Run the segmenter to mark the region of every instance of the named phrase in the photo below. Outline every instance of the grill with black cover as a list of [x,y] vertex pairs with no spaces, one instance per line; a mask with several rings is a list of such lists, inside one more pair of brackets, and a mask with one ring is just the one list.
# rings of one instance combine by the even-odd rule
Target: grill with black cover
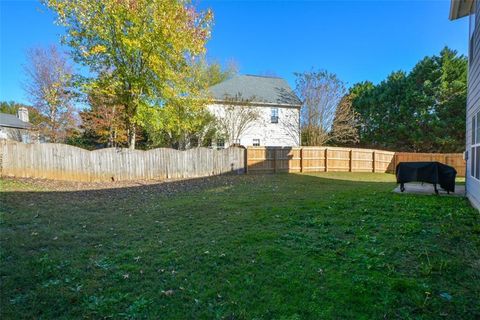
[[400,185],[400,189],[403,193],[405,190],[404,184],[413,181],[429,183],[433,184],[435,192],[438,194],[437,184],[448,193],[450,192],[455,192],[455,180],[457,172],[453,167],[437,162],[400,162],[396,168],[396,177],[397,181]]

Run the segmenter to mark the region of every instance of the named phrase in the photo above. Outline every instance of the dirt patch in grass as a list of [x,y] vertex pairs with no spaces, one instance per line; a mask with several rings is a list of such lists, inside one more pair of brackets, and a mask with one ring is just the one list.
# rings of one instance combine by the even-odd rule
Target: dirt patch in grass
[[145,180],[125,181],[103,182],[78,182],[40,179],[22,178],[2,178],[0,181],[0,188],[6,191],[79,191],[118,189],[115,192],[122,192],[122,189],[143,188],[145,191],[166,193],[185,192],[199,189],[206,188],[220,184],[232,184],[238,180],[238,176],[234,175],[219,176],[204,177],[193,179],[161,180]]

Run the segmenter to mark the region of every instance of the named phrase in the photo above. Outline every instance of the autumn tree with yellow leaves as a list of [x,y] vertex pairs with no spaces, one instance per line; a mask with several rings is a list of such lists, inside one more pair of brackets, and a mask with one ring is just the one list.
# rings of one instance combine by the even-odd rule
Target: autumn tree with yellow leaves
[[159,121],[148,122],[162,109],[167,108],[171,109],[180,106],[189,109],[202,109],[201,91],[192,79],[195,75],[192,69],[192,62],[205,51],[205,44],[210,35],[210,29],[213,17],[210,10],[198,12],[189,1],[179,0],[44,0],[44,4],[57,13],[57,23],[67,28],[63,40],[71,49],[71,55],[74,61],[88,67],[93,77],[89,78],[86,86],[94,86],[99,77],[94,76],[109,73],[109,79],[116,84],[116,103],[124,107],[127,124],[128,144],[130,148],[135,148],[135,139],[138,126],[154,127]]

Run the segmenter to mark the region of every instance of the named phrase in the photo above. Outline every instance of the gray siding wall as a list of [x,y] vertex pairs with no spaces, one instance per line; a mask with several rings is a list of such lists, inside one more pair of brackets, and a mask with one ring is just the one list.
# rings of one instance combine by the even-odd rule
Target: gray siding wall
[[[469,65],[468,88],[467,108],[466,143],[467,150],[471,153],[472,125],[472,118],[480,109],[480,1],[476,0],[475,18],[475,30],[472,36],[472,40],[469,44],[470,48]],[[480,181],[472,177],[470,172],[471,168],[471,161],[472,157],[470,153],[467,163],[466,180],[467,194],[473,205],[480,209]]]

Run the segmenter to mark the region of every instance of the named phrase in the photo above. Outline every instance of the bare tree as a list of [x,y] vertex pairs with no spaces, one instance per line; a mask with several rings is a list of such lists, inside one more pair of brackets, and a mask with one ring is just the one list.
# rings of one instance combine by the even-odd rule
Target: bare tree
[[246,100],[242,100],[241,97],[236,97],[223,106],[215,115],[219,132],[224,135],[225,138],[229,144],[237,144],[239,141],[242,134],[252,127],[260,117],[259,109],[249,103],[254,99]]
[[301,128],[300,117],[296,109],[293,109],[287,108],[285,112],[283,118],[284,116],[283,122],[282,120],[283,127],[287,135],[292,139],[292,143],[296,145],[299,142],[301,146],[301,134],[300,136]]
[[64,55],[62,55],[54,45],[46,49],[44,48],[36,48],[29,50],[27,54],[28,62],[25,68],[25,73],[27,77],[25,89],[33,105],[46,119],[40,127],[41,132],[53,142],[59,142],[64,140],[69,129],[73,127],[74,123],[74,110],[72,105],[73,97],[73,91],[71,90],[72,74],[72,69],[68,64]]
[[331,141],[336,144],[340,145],[349,146],[359,143],[359,134],[356,122],[356,114],[352,106],[352,102],[353,98],[351,94],[349,94],[344,96],[340,102],[338,107],[336,110],[331,132]]
[[301,118],[302,134],[305,145],[323,145],[329,141],[330,137],[329,133],[332,127],[336,109],[342,97],[345,93],[345,84],[334,74],[324,70],[315,72],[296,73],[297,79],[296,91],[303,103],[301,114]]

